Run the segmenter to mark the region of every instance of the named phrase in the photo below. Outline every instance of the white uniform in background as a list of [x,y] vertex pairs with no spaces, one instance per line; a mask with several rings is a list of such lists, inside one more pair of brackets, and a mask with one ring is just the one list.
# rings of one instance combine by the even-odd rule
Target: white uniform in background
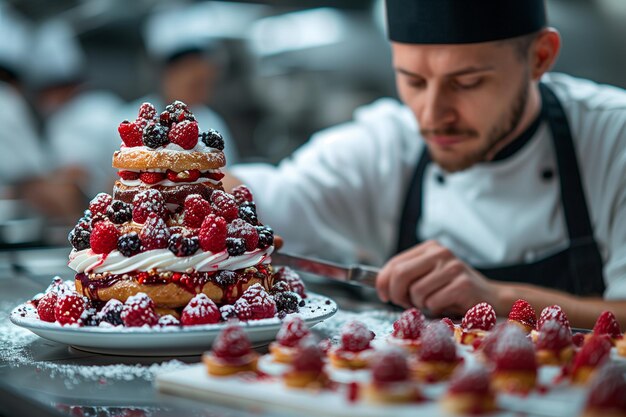
[[[277,167],[261,164],[243,165],[231,168],[232,173],[250,187],[255,197],[260,217],[285,239],[285,250],[346,262],[361,261],[379,265],[395,254],[400,219],[411,178],[424,147],[416,122],[410,110],[393,100],[383,99],[357,110],[354,121],[317,133],[310,141]],[[555,156],[547,123],[542,122],[533,137],[519,150],[505,159],[478,164],[462,172],[447,174],[434,164],[428,166],[425,173],[422,214],[417,233],[423,240],[435,239],[469,264],[488,266],[529,262],[559,251],[569,244],[560,195],[558,172],[552,180],[541,175],[547,170],[556,171]],[[626,298],[626,93],[622,90],[559,74],[548,74],[542,80],[556,93],[566,113],[578,158],[595,238],[601,250],[606,299]]]

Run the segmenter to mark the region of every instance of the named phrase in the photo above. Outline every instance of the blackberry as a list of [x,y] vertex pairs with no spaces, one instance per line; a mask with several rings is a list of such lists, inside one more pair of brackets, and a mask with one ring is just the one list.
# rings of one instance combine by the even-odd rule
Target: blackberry
[[107,215],[112,222],[116,224],[121,224],[130,221],[132,218],[132,207],[131,205],[119,200],[114,200],[107,210]]
[[230,256],[238,256],[244,253],[246,249],[244,240],[240,238],[236,238],[228,237],[226,240],[226,244],[228,252]]
[[124,305],[121,301],[114,299],[109,300],[98,314],[99,318],[102,322],[106,322],[110,324],[115,326],[124,324],[121,318],[121,314]]
[[213,280],[221,287],[228,287],[236,283],[238,276],[236,272],[228,270],[221,270],[214,275]]
[[119,237],[117,244],[117,248],[123,256],[129,257],[137,254],[140,250],[141,246],[141,242],[139,236],[136,232],[131,232],[126,234]]
[[168,138],[168,134],[169,128],[159,123],[149,123],[144,129],[142,138],[143,142],[146,146],[154,149],[165,145],[169,142]]
[[69,241],[74,248],[79,251],[82,250],[90,248],[90,242],[91,232],[83,228],[79,224],[69,233],[68,238]]
[[238,207],[238,217],[243,220],[252,225],[258,225],[258,221],[255,204],[253,202],[245,201]]
[[288,291],[278,293],[273,296],[275,301],[276,305],[278,311],[283,311],[288,314],[294,313],[299,311],[298,304],[299,306],[300,298],[295,292]]
[[97,326],[99,325],[101,320],[100,319],[99,315],[97,313],[95,308],[86,308],[83,312],[79,320],[80,323],[84,326]]
[[288,283],[284,281],[279,281],[274,283],[270,290],[270,294],[272,295],[276,295],[276,294],[285,292],[290,291],[290,287]]
[[183,234],[177,233],[172,235],[171,235],[168,241],[168,249],[178,257],[189,256],[193,254],[198,250],[199,246],[199,241],[197,237],[185,237]]
[[206,132],[202,132],[200,135],[200,138],[205,145],[209,147],[218,149],[223,151],[224,147],[224,142],[223,138],[221,134],[215,130],[210,129]]
[[231,319],[235,319],[238,318],[237,313],[237,312],[234,306],[229,304],[224,304],[226,305],[221,306],[219,310],[223,321],[227,321]]
[[255,226],[259,237],[257,246],[261,249],[265,249],[274,244],[274,233],[272,229],[268,226]]

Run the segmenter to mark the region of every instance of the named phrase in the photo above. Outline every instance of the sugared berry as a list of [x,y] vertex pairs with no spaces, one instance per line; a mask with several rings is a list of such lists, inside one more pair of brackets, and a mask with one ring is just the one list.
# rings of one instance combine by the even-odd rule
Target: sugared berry
[[111,195],[104,193],[99,193],[90,201],[89,205],[89,209],[92,214],[92,216],[96,214],[106,214],[108,208],[112,202],[112,198]]
[[138,234],[135,232],[131,232],[121,236],[118,240],[117,245],[117,249],[122,255],[126,257],[130,257],[138,253],[141,249],[141,241]]
[[241,219],[248,223],[252,225],[258,225],[258,221],[255,204],[251,202],[244,201],[239,207],[238,212],[239,219]]
[[220,332],[214,342],[212,348],[212,352],[216,357],[223,358],[238,358],[251,353],[251,344],[246,334],[240,326],[236,325],[228,325],[225,329]]
[[128,120],[124,120],[118,127],[118,130],[120,137],[125,145],[125,146],[129,147],[142,146],[142,133],[143,135],[142,127],[138,123],[134,122],[129,122]]
[[251,192],[247,186],[242,184],[237,186],[232,189],[232,194],[234,197],[237,204],[240,205],[246,202],[253,202],[253,196]]
[[183,121],[173,124],[168,135],[170,142],[178,145],[187,150],[191,150],[196,146],[198,139],[198,125],[196,121],[183,120]]
[[90,238],[90,246],[93,252],[99,254],[107,254],[117,248],[117,242],[120,234],[117,228],[114,224],[107,220],[107,221],[98,222],[94,226]]
[[198,238],[194,236],[190,237],[187,237],[179,233],[177,233],[170,236],[168,243],[168,249],[177,256],[180,257],[191,256],[198,250],[199,246],[199,242]]
[[105,305],[99,313],[100,319],[101,322],[105,322],[115,326],[122,325],[123,321],[121,315],[124,305],[122,302],[116,299],[110,299]]
[[68,239],[72,246],[78,251],[90,248],[90,242],[91,232],[88,230],[82,228],[82,227],[77,226],[68,234]]
[[341,341],[343,349],[352,352],[359,352],[364,350],[370,348],[370,343],[373,338],[372,332],[368,329],[364,323],[357,321],[351,321],[342,327],[341,332]]
[[200,195],[198,194],[192,194],[185,197],[184,208],[184,223],[187,227],[196,228],[200,228],[204,220],[212,211],[211,204]]
[[228,226],[228,238],[238,238],[242,239],[245,245],[245,250],[250,251],[254,250],[257,246],[258,242],[258,233],[255,227],[245,221],[241,219],[234,219]]
[[290,286],[284,281],[276,281],[270,289],[270,294],[275,295],[279,293],[286,292],[291,290]]
[[225,304],[219,308],[221,316],[223,321],[228,321],[228,320],[237,318],[237,314],[236,310],[234,306],[230,304]]
[[237,282],[238,278],[238,274],[236,272],[228,270],[221,270],[216,272],[212,279],[221,287],[225,288],[229,287],[233,285]]
[[100,325],[100,318],[95,308],[86,308],[83,312],[78,321],[78,324],[84,326],[88,326],[92,327]]
[[237,218],[239,213],[237,204],[236,203],[234,197],[221,190],[215,190],[211,195],[210,199],[213,212],[222,217],[228,222],[229,222]]
[[299,311],[298,305],[301,298],[295,293],[290,291],[285,292],[280,292],[273,295],[276,305],[276,307],[279,312],[284,312],[287,314],[295,313]]
[[126,327],[140,327],[145,325],[152,326],[156,325],[158,321],[158,316],[155,311],[153,300],[146,294],[141,292],[128,298],[123,307],[120,316],[123,322]]
[[219,310],[215,303],[204,293],[199,293],[191,299],[185,308],[183,309],[180,320],[183,325],[188,325],[211,324],[219,322],[221,318],[221,315]]
[[202,132],[200,136],[201,140],[206,146],[220,150],[224,150],[224,141],[222,135],[218,132],[210,128],[207,132]]
[[155,149],[162,146],[166,145],[169,141],[168,136],[169,128],[159,123],[151,122],[143,129],[142,140],[145,146]]
[[240,238],[234,238],[228,237],[230,238],[226,238],[226,247],[228,252],[230,256],[238,256],[244,254],[246,250],[246,248],[244,240]]
[[65,293],[60,295],[59,294],[55,307],[55,318],[61,325],[69,324],[73,324],[77,323],[86,307],[87,307],[87,299],[84,297],[76,293]]
[[217,253],[226,249],[227,224],[225,219],[215,214],[209,214],[204,220],[199,232],[199,238],[200,246],[203,251]]
[[304,321],[299,316],[292,316],[284,321],[276,337],[276,341],[283,346],[291,347],[295,347],[302,339],[310,334],[310,331]]
[[132,207],[131,205],[119,200],[114,200],[108,208],[107,211],[107,215],[112,222],[116,224],[121,224],[130,221],[132,218]]
[[155,107],[155,106],[150,103],[146,102],[145,102],[143,103],[142,103],[139,109],[138,117],[145,120],[149,120],[153,119],[156,115],[157,111]]
[[53,291],[48,291],[50,292],[45,293],[43,297],[38,301],[37,307],[37,311],[40,319],[47,322],[55,322],[55,307],[57,302],[58,296],[57,292]]
[[140,233],[140,238],[142,246],[145,250],[163,249],[168,247],[168,241],[170,237],[170,232],[162,218],[158,217],[156,213],[150,213]]
[[304,283],[300,277],[295,271],[288,267],[278,267],[275,271],[275,282],[285,281],[289,286],[291,291],[297,293],[300,297],[305,298],[306,296],[305,291],[305,287]]
[[255,226],[259,237],[258,242],[258,247],[261,249],[265,249],[273,245],[274,241],[274,234],[272,229],[267,226]]
[[168,215],[168,211],[163,197],[161,193],[154,189],[148,189],[135,195],[133,202],[132,219],[137,223],[144,223],[150,213],[155,213],[161,218],[166,219]]
[[240,299],[243,299],[247,301],[252,311],[252,319],[272,318],[276,313],[276,304],[274,300],[265,290],[262,285],[257,283],[251,286],[245,290]]

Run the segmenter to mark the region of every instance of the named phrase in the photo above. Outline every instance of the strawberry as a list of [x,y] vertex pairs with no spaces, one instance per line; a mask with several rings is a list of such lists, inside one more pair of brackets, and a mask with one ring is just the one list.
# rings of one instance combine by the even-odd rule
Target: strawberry
[[228,222],[229,222],[237,218],[239,212],[237,204],[235,201],[234,197],[221,190],[214,190],[210,198],[213,212],[222,217]]
[[163,249],[168,247],[168,241],[170,237],[170,232],[162,218],[158,217],[157,213],[150,213],[140,232],[140,237],[142,248],[146,250]]
[[138,118],[146,120],[150,120],[154,118],[156,116],[157,112],[155,106],[150,103],[146,102],[142,103],[139,109]]
[[146,184],[153,185],[158,183],[166,178],[166,174],[165,173],[157,172],[141,172],[139,176],[140,181]]
[[91,212],[92,216],[95,216],[97,214],[105,214],[113,199],[111,195],[104,193],[99,193],[90,201],[89,205],[89,209]]
[[220,332],[213,343],[212,352],[216,357],[224,359],[232,359],[241,357],[251,353],[252,351],[250,342],[246,334],[240,326],[236,325],[228,325],[225,329]]
[[393,330],[392,334],[394,338],[414,340],[419,338],[422,331],[425,326],[425,317],[420,311],[412,307],[411,309],[405,310],[393,324]]
[[47,322],[55,322],[55,308],[58,298],[58,294],[54,291],[50,291],[45,294],[38,302],[37,307],[37,311],[40,319]]
[[461,323],[462,328],[468,330],[472,330],[476,329],[488,331],[494,327],[496,323],[496,314],[492,306],[485,301],[474,306],[467,311]]
[[135,180],[139,179],[140,174],[139,172],[124,170],[119,170],[117,174],[121,179],[126,180]]
[[609,355],[612,345],[607,335],[600,335],[592,334],[585,342],[580,350],[575,357],[573,365],[573,370],[574,372],[579,368],[583,366],[597,367],[606,361],[609,357]]
[[125,303],[120,316],[123,322],[125,327],[140,327],[145,325],[152,326],[156,325],[158,322],[158,316],[155,311],[154,301],[146,294],[141,292],[128,298]]
[[251,192],[248,187],[242,184],[237,186],[232,189],[232,194],[234,197],[237,204],[240,205],[245,202],[253,202],[253,196]]
[[619,324],[616,319],[615,315],[610,311],[604,311],[598,318],[595,324],[593,329],[593,333],[599,335],[604,334],[608,334],[612,339],[620,338],[622,333]]
[[545,321],[539,333],[536,344],[536,349],[555,351],[553,352],[558,352],[567,347],[572,346],[572,338],[571,331],[559,321],[554,319]]
[[241,296],[241,298],[247,301],[250,307],[252,316],[251,319],[273,318],[277,310],[275,301],[265,290],[261,284],[257,283],[247,288]]
[[216,181],[220,181],[225,175],[225,174],[219,171],[215,172],[208,171],[201,174],[202,177],[210,179]]
[[217,253],[226,249],[227,224],[225,219],[215,214],[209,214],[204,220],[202,224],[198,235],[201,247],[203,251]]
[[564,325],[570,328],[569,321],[565,313],[560,306],[556,305],[552,305],[543,309],[538,320],[537,329],[540,330],[544,323],[546,321],[550,319],[555,319],[559,321]]
[[525,333],[517,326],[505,326],[501,332],[496,342],[493,359],[497,370],[523,370],[536,371],[537,365],[534,347],[531,341],[527,338]]
[[201,175],[200,171],[196,169],[191,169],[193,170],[188,170],[177,172],[171,170],[167,170],[167,177],[170,181],[178,183],[183,182],[195,182]]
[[474,365],[468,365],[456,369],[452,376],[448,388],[448,392],[453,393],[470,393],[482,395],[488,394],[491,392],[490,383],[490,376],[486,368]]
[[389,383],[406,381],[409,377],[409,371],[406,356],[402,350],[395,348],[388,348],[376,355],[372,363],[372,376],[374,382],[383,383]]
[[221,315],[219,310],[215,303],[204,293],[199,293],[191,299],[185,308],[183,309],[180,322],[184,325],[195,325],[219,323]]
[[527,301],[522,299],[518,299],[513,305],[509,314],[508,318],[509,320],[518,322],[535,330],[537,322],[537,318],[536,313],[534,309]]
[[347,351],[354,352],[359,352],[370,348],[370,343],[373,338],[372,333],[362,322],[356,321],[352,321],[344,325],[341,331],[341,338],[342,348]]
[[323,353],[313,337],[304,337],[299,344],[293,359],[292,365],[294,370],[299,372],[316,373],[318,374],[322,372],[324,366]]
[[442,362],[453,363],[458,361],[455,343],[449,330],[445,324],[438,322],[434,322],[424,329],[422,336],[422,343],[418,354],[421,360],[427,362]]
[[206,216],[208,216],[212,211],[210,203],[198,194],[190,194],[185,198],[184,207],[184,225],[191,228],[200,228]]
[[276,337],[277,342],[281,345],[289,347],[295,347],[304,337],[309,335],[310,331],[304,321],[299,316],[289,316],[283,323]]
[[108,220],[107,220],[96,223],[93,227],[90,238],[90,245],[93,252],[99,254],[107,254],[116,249],[118,240],[120,233],[115,225]]
[[87,299],[84,297],[76,293],[67,293],[59,295],[57,300],[54,311],[56,321],[58,321],[61,325],[78,323],[79,320],[87,305]]
[[198,141],[199,131],[197,121],[184,120],[177,123],[173,124],[168,134],[168,138],[171,142],[180,146],[184,149],[189,150],[193,149],[196,145]]
[[[615,364],[607,364],[598,370],[590,384],[586,407],[596,410],[606,410],[606,415],[613,415],[612,411],[617,415],[623,414],[626,409],[626,380],[623,374],[623,368]],[[598,413],[594,411],[594,413],[587,413],[600,415],[604,413]]]
[[150,213],[154,213],[165,220],[169,214],[163,197],[161,193],[154,189],[149,189],[139,193],[134,196],[132,206],[133,204],[132,215],[133,221],[141,224],[145,222]]
[[143,145],[142,141],[143,129],[138,123],[134,122],[130,122],[127,120],[125,120],[118,126],[118,130],[120,137],[125,145],[125,146],[130,147],[142,146]]
[[258,243],[259,237],[258,233],[255,227],[245,221],[241,219],[235,219],[228,225],[227,232],[227,237],[234,238],[241,238],[244,242],[246,251],[252,251],[256,248]]

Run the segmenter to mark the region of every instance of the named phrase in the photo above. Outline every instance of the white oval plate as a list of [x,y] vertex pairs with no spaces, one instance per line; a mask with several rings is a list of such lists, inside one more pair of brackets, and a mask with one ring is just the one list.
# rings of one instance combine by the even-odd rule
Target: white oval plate
[[[91,352],[118,355],[139,356],[160,356],[197,355],[211,348],[212,343],[217,334],[228,324],[224,323],[181,327],[149,327],[125,328],[121,326],[103,327],[91,327],[65,326],[40,320],[36,311],[32,305],[25,303],[17,307],[11,312],[10,319],[14,324],[27,329],[45,339],[69,345],[77,349]],[[337,304],[332,300],[324,296],[308,292],[304,307],[300,307],[300,312],[295,314],[300,316],[310,327],[334,315],[337,310]],[[256,320],[241,323],[252,344],[257,347],[273,340],[281,326],[281,319],[275,318]]]

